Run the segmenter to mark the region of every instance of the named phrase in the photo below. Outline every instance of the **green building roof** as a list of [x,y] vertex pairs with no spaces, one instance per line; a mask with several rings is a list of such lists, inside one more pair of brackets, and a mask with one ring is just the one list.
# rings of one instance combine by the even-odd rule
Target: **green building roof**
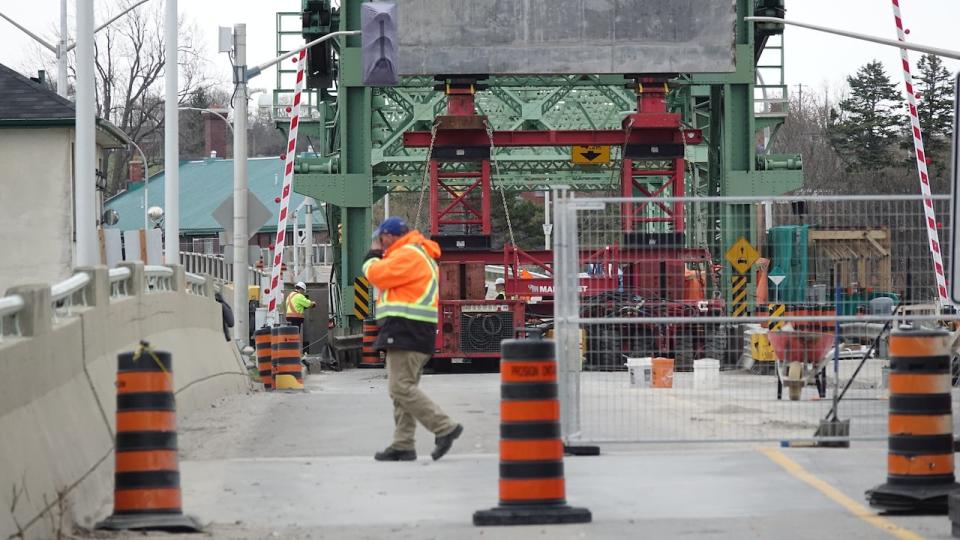
[[[213,212],[224,200],[233,195],[233,160],[221,159],[182,162],[179,169],[180,197],[180,230],[182,235],[203,235],[221,232],[223,227],[213,218]],[[260,229],[261,233],[276,233],[279,205],[274,200],[281,194],[283,161],[279,157],[249,158],[248,163],[249,189],[272,214],[271,219]],[[129,189],[113,197],[105,203],[106,208],[116,210],[119,215],[119,222],[111,228],[130,230],[144,228],[143,188],[144,182],[130,185]],[[160,172],[149,179],[149,206],[164,206],[164,174]],[[322,211],[313,211],[314,231],[326,230],[326,223]],[[305,198],[300,194],[291,193],[290,216]],[[288,222],[288,231],[293,226],[291,218]]]

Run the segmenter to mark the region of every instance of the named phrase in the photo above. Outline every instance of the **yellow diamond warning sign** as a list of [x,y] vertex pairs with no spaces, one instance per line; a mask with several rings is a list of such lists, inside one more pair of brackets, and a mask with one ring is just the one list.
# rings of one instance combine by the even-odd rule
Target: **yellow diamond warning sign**
[[610,162],[610,146],[573,146],[571,152],[571,159],[574,164],[606,164]]
[[760,256],[756,250],[745,238],[741,237],[733,245],[725,254],[726,259],[737,273],[742,274],[746,274]]

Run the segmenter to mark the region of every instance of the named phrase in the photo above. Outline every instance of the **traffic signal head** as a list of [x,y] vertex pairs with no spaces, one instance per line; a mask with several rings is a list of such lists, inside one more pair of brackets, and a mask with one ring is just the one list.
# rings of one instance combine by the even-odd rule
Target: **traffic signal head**
[[395,3],[379,2],[367,2],[362,4],[361,18],[362,42],[362,56],[363,66],[362,81],[364,85],[375,86],[386,86],[398,84],[399,80],[397,58],[398,39],[397,28],[397,7]]

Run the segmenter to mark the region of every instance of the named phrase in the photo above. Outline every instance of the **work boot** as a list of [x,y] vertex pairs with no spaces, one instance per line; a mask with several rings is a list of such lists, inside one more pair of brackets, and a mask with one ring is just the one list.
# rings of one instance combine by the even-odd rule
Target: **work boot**
[[451,449],[453,442],[462,434],[464,427],[458,423],[455,428],[451,432],[446,435],[436,437],[435,444],[435,448],[431,454],[433,460],[438,460],[446,454]]
[[379,452],[376,452],[374,456],[375,460],[380,461],[415,461],[417,457],[415,450],[402,450],[396,449],[391,446]]

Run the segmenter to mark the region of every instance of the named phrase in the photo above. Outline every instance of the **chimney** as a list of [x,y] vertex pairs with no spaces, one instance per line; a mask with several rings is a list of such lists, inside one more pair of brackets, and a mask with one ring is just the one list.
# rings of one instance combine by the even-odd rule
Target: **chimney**
[[143,164],[139,161],[129,161],[129,168],[128,179],[130,183],[139,182],[144,181],[144,169]]
[[[204,139],[205,143],[204,150],[205,154],[212,157],[214,152],[216,156],[226,156],[227,140],[227,126],[225,121],[220,117],[214,114],[203,113],[204,125]],[[225,117],[228,110],[215,107],[210,108]]]

